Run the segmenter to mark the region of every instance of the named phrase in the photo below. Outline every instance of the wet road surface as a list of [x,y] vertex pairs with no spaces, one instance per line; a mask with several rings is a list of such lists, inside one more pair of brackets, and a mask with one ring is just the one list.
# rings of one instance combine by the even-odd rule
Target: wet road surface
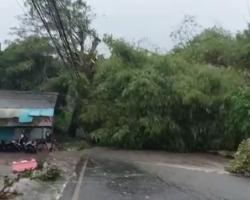
[[101,199],[106,200],[128,200],[133,199],[137,200],[150,199],[150,197],[155,196],[154,200],[155,199],[165,199],[162,191],[164,191],[164,183],[157,177],[144,172],[129,164],[115,161],[101,160],[95,161],[97,160],[93,160],[89,162],[95,162],[99,164],[92,164],[87,168],[83,183],[81,192],[80,199],[93,200]]
[[143,200],[147,199],[158,200],[250,200],[250,179],[232,176],[225,173],[219,173],[211,171],[191,169],[192,168],[178,167],[172,166],[165,163],[150,162],[150,159],[146,162],[142,161],[139,156],[137,161],[133,161],[128,158],[124,159],[124,155],[120,155],[123,157],[108,157],[107,155],[99,153],[97,154],[91,153],[83,181],[81,187],[80,196],[79,200]]

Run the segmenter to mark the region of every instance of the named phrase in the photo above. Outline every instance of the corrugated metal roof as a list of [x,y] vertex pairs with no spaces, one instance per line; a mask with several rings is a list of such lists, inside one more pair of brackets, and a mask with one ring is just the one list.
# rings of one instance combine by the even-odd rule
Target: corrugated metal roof
[[56,93],[46,92],[42,92],[22,91],[12,91],[0,90],[0,108],[54,108],[56,103],[58,94]]

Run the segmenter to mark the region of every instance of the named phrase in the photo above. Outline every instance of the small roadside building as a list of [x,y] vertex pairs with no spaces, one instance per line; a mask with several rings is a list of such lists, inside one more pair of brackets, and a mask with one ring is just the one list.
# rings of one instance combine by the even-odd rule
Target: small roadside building
[[53,130],[54,113],[58,94],[56,93],[31,92],[23,91],[0,91],[0,141],[9,141],[17,139],[23,134],[27,136],[30,140],[42,139],[46,139],[46,136],[52,134]]

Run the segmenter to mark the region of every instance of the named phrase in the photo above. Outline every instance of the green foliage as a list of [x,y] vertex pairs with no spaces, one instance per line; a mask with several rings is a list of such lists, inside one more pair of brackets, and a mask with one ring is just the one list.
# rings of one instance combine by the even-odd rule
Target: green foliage
[[155,148],[182,151],[203,150],[222,147],[225,136],[225,127],[224,118],[226,111],[226,105],[230,95],[245,83],[239,73],[235,70],[230,68],[217,68],[210,65],[200,64],[191,64],[178,56],[160,56],[128,45],[123,41],[113,41],[109,43],[112,50],[112,54],[111,58],[99,64],[98,70],[94,80],[90,103],[81,116],[81,118],[86,127],[91,133],[92,138],[101,144],[140,149],[143,148]]
[[248,28],[242,32],[239,32],[236,36],[236,43],[237,45],[235,49],[236,55],[236,61],[237,65],[245,68],[249,70],[250,68],[250,24],[248,24]]
[[54,126],[57,131],[61,133],[67,133],[67,131],[68,131],[71,124],[72,116],[72,112],[67,111],[63,111],[63,110],[57,114],[55,119]]
[[24,40],[13,42],[10,46],[1,53],[0,54],[0,78],[1,76],[0,85],[1,89],[29,90],[39,89],[39,86],[50,78],[57,75],[58,67],[58,62],[53,57],[53,49],[46,38],[30,37]]
[[211,64],[217,66],[230,66],[235,65],[236,59],[236,48],[237,46],[234,38],[228,32],[221,28],[213,27],[215,28],[206,29],[191,40],[187,44],[187,45],[175,48],[174,51],[182,56],[187,60],[194,63],[202,63]]
[[249,117],[250,115],[250,88],[246,87],[244,88],[239,90],[232,95],[230,99],[230,107],[229,111],[227,115],[227,135],[230,140],[226,142],[228,143],[227,144],[233,146],[231,147],[237,148],[237,145],[244,139],[246,139],[250,137],[250,131],[249,133],[250,127]]
[[35,174],[34,177],[36,179],[38,179],[42,181],[55,181],[59,178],[61,177],[61,173],[62,173],[60,169],[55,165],[50,165],[48,166],[44,169],[43,169],[42,173]]
[[244,140],[239,146],[237,153],[236,152],[234,160],[232,160],[226,168],[229,172],[236,174],[247,175],[245,176],[250,176],[250,139],[246,140]]
[[61,176],[62,174],[62,170],[61,170],[55,165],[53,165],[45,163],[41,169],[33,170],[29,170],[24,172],[20,174],[20,177],[24,178],[28,178],[36,180],[38,180],[46,182],[50,181],[54,181],[58,180]]
[[59,92],[59,97],[57,106],[55,122],[54,126],[57,132],[62,133],[67,133],[72,125],[75,125],[76,127],[80,126],[78,122],[78,116],[79,116],[78,112],[80,112],[81,108],[85,103],[85,99],[87,98],[88,94],[89,87],[89,83],[87,79],[84,74],[80,74],[79,79],[73,79],[70,75],[65,72],[68,72],[64,70],[60,73],[58,77],[55,77],[48,80],[42,87],[44,90],[48,91]]
[[190,29],[187,33],[182,30],[185,34],[191,35],[188,40],[183,44],[181,43],[172,50],[172,56],[180,56],[189,62],[196,64],[197,63],[201,63],[210,64],[218,67],[225,67],[232,66],[236,68],[241,68],[250,69],[250,34],[249,27],[245,30],[243,32],[239,32],[235,37],[229,32],[222,28],[216,27],[208,28],[204,30],[200,33],[196,35],[192,35]]

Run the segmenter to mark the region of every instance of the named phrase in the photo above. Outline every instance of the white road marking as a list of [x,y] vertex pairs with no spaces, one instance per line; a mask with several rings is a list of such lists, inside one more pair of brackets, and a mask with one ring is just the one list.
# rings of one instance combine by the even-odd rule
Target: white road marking
[[69,183],[71,179],[71,178],[75,176],[75,172],[74,174],[68,177],[66,181],[63,185],[60,191],[57,195],[56,200],[58,200],[62,198],[63,197],[63,193],[65,189]]
[[86,169],[88,161],[88,158],[87,158],[82,169],[79,177],[78,182],[74,191],[73,195],[72,200],[79,200],[81,187],[82,185],[82,183]]
[[195,171],[209,173],[226,174],[230,174],[224,170],[219,169],[215,169],[203,167],[190,166],[186,165],[171,164],[165,163],[153,163],[145,162],[135,161],[135,163],[145,165],[150,165],[159,166],[175,168],[190,170]]

